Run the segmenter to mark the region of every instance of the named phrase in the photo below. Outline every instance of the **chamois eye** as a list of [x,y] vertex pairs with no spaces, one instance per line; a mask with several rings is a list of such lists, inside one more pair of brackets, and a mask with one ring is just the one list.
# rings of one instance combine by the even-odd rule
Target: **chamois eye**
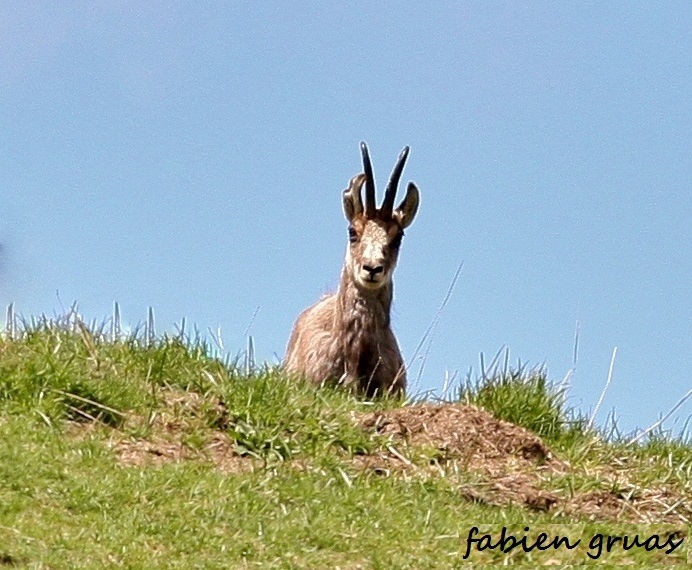
[[401,244],[404,235],[404,231],[400,231],[393,239],[391,242],[391,247],[395,248],[399,248]]
[[349,239],[350,243],[356,243],[358,240],[358,235],[355,228],[351,225],[348,229],[349,235]]

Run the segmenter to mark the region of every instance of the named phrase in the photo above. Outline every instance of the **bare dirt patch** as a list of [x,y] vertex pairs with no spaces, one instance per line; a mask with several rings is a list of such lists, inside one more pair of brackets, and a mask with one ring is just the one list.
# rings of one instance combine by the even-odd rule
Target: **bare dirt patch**
[[382,475],[398,472],[414,472],[427,476],[456,477],[475,473],[479,482],[460,484],[460,491],[468,500],[496,506],[521,505],[530,510],[554,512],[558,514],[585,516],[589,518],[645,522],[689,523],[692,513],[691,502],[667,489],[638,489],[628,482],[627,473],[607,466],[598,474],[605,485],[618,481],[618,487],[631,490],[619,493],[602,489],[585,492],[570,492],[556,488],[561,477],[579,472],[557,456],[536,434],[519,426],[498,419],[480,408],[456,404],[423,404],[386,411],[364,414],[357,418],[359,425],[370,432],[391,437],[391,443],[385,451],[357,458],[356,464],[363,469]]
[[505,462],[508,457],[518,458],[534,464],[555,463],[553,454],[538,436],[521,427],[498,419],[478,407],[450,404],[439,405],[423,404],[382,412],[369,413],[360,418],[360,425],[365,429],[383,435],[391,435],[396,439],[400,439],[410,446],[426,446],[435,448],[444,453],[441,457],[471,460],[476,464],[500,460]]
[[640,489],[635,493],[624,493],[603,489],[576,494],[562,503],[561,511],[569,515],[574,514],[587,517],[592,520],[600,520],[607,519],[633,521],[650,524],[662,522],[680,524],[688,524],[692,518],[692,502],[689,496],[686,498],[663,488],[653,488],[649,489]]
[[[217,468],[226,473],[243,473],[253,471],[259,462],[250,457],[237,455],[234,441],[222,430],[227,426],[228,418],[225,404],[216,398],[206,398],[197,393],[172,390],[165,390],[160,394],[166,405],[147,418],[134,415],[128,418],[123,432],[114,432],[109,440],[109,445],[123,465],[131,466],[162,465],[167,463],[194,460],[212,463]],[[126,436],[126,432],[147,431],[146,437]]]
[[240,456],[234,452],[234,443],[224,434],[215,432],[208,442],[198,448],[191,447],[180,441],[174,441],[158,438],[129,438],[112,440],[110,445],[123,465],[141,467],[151,465],[161,465],[172,462],[176,463],[188,460],[195,460],[209,462],[225,473],[241,473],[252,472],[256,467],[258,462],[246,456]]
[[[478,484],[461,486],[460,492],[471,501],[494,505],[521,504],[532,510],[548,510],[559,501],[557,496],[540,488],[542,481],[541,473],[562,471],[564,467],[539,437],[525,429],[497,418],[477,407],[452,404],[423,404],[382,412],[367,413],[359,418],[359,424],[364,429],[380,435],[391,436],[392,445],[387,448],[388,453],[380,453],[374,457],[364,457],[359,460],[363,468],[381,472],[399,469],[423,469],[432,475],[437,474],[447,476],[455,473],[473,471],[482,477]],[[420,457],[427,458],[428,467],[421,467]]]
[[[615,520],[631,522],[667,522],[688,524],[692,517],[692,500],[667,487],[641,489],[631,483],[628,468],[611,465],[598,466],[597,471],[572,466],[562,460],[535,434],[521,427],[499,419],[479,408],[457,404],[422,404],[385,411],[354,415],[354,420],[361,429],[383,439],[374,453],[354,456],[348,460],[359,470],[379,476],[440,477],[448,478],[466,500],[496,506],[519,505],[534,511],[549,511],[556,516],[578,516],[598,520]],[[223,402],[194,393],[170,390],[161,394],[165,404],[149,417],[134,416],[127,418],[123,430],[109,430],[108,444],[123,465],[140,467],[188,461],[205,462],[226,473],[247,473],[263,467],[263,461],[238,453],[235,442],[225,431],[231,421]],[[573,477],[595,479],[598,484],[587,491],[572,490],[567,479]],[[98,428],[96,424],[74,424],[73,432],[84,436]],[[306,456],[287,463],[292,469],[310,461]]]

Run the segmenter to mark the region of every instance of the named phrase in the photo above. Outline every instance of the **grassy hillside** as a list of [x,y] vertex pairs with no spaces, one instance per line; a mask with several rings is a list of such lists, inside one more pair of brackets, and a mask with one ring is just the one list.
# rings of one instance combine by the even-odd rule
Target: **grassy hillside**
[[[203,344],[162,337],[149,346],[135,336],[113,342],[71,316],[61,322],[34,322],[12,338],[0,337],[0,568],[451,568],[471,564],[637,563],[647,567],[686,563],[688,526],[692,517],[692,445],[659,437],[636,446],[606,441],[566,409],[543,376],[506,371],[462,390],[458,403],[363,402],[338,390],[313,388],[269,368],[247,375],[215,358]],[[620,540],[606,553],[607,535],[635,537],[648,546],[624,550]],[[577,546],[547,546],[558,536]],[[477,549],[498,542],[505,526],[505,542],[494,549]],[[469,535],[478,539],[487,532],[493,537],[469,543]],[[533,548],[541,532],[547,535]]]

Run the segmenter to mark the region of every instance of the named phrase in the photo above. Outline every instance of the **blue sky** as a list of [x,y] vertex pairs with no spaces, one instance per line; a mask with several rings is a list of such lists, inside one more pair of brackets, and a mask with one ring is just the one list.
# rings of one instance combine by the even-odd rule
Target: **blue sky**
[[[596,420],[602,425],[614,407],[622,431],[648,427],[692,387],[692,3],[525,3],[503,2],[433,3],[287,3],[31,2],[0,5],[0,173],[1,304],[12,302],[24,316],[56,312],[76,300],[84,317],[105,320],[118,300],[126,323],[137,325],[153,305],[159,331],[172,331],[183,316],[203,330],[220,327],[229,353],[242,352],[248,327],[260,360],[278,361],[297,313],[337,285],[347,237],[339,193],[360,169],[359,140],[368,141],[381,189],[403,145],[412,148],[404,179],[418,182],[422,208],[405,239],[397,272],[393,323],[407,361],[434,317],[459,263],[464,264],[457,286],[434,334],[419,382],[420,358],[410,368],[416,391],[440,389],[446,372],[477,370],[480,352],[488,359],[505,346],[514,361],[546,366],[552,380],[559,382],[571,368],[575,323],[579,320],[579,358],[568,401],[586,413],[593,409],[606,380],[613,347],[619,347],[611,385]],[[690,400],[666,426],[679,430],[692,412]]]

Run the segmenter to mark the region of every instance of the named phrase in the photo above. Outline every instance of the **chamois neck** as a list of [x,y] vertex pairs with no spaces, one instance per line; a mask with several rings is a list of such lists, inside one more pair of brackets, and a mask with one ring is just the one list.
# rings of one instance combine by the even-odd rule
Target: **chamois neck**
[[390,312],[393,295],[393,286],[391,282],[375,290],[363,290],[356,285],[348,270],[344,267],[338,292],[339,305],[341,310],[342,323],[346,324],[357,320],[364,328],[374,330],[388,328],[390,324]]

